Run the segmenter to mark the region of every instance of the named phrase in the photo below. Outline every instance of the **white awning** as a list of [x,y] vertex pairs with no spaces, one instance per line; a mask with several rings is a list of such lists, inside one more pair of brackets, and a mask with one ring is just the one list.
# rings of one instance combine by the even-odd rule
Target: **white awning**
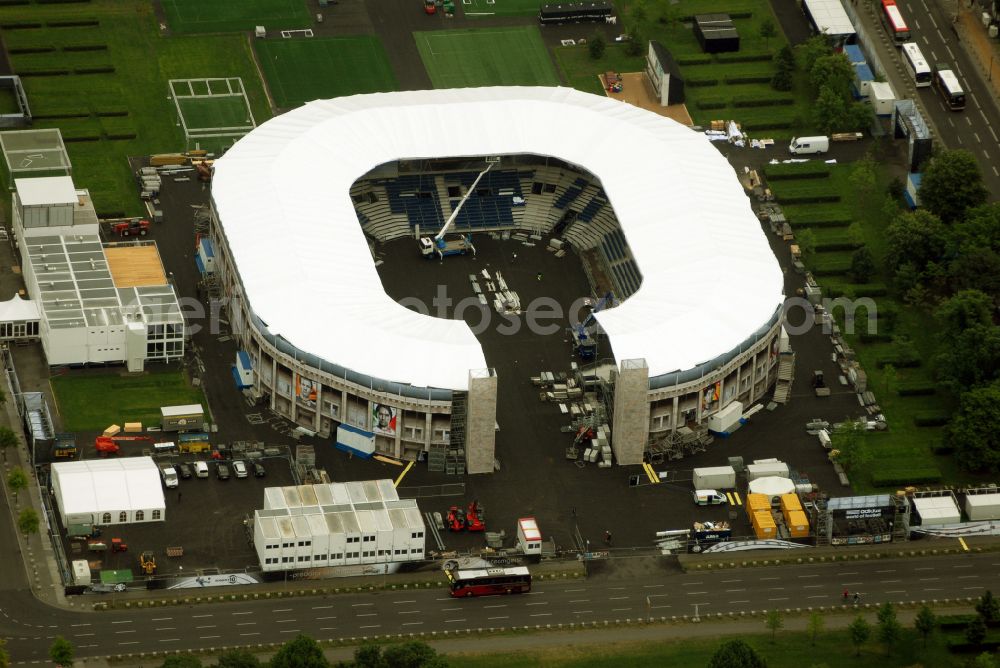
[[0,322],[14,322],[37,321],[40,319],[40,312],[37,303],[31,300],[25,300],[16,294],[9,300],[4,302],[0,302]]

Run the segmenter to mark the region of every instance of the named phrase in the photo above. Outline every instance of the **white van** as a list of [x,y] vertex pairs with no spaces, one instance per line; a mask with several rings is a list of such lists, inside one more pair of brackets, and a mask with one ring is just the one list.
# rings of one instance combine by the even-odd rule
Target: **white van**
[[207,464],[203,461],[198,461],[194,463],[195,474],[197,478],[209,478],[209,470]]
[[811,137],[805,137],[793,138],[789,146],[789,152],[794,155],[815,154],[824,153],[829,150],[829,138],[825,136],[813,136]]
[[695,504],[701,506],[727,504],[727,497],[723,494],[713,489],[707,489],[705,490],[695,490],[693,493],[693,497]]
[[161,467],[161,473],[165,487],[170,488],[176,488],[179,484],[178,476],[175,468],[170,465],[165,465]]

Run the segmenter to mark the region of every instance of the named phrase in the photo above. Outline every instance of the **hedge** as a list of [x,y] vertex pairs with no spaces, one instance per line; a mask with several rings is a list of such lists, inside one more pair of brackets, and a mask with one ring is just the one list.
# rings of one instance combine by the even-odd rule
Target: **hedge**
[[[953,615],[942,615],[937,617],[938,627],[943,631],[948,631],[963,630],[979,615],[973,614],[955,614]],[[987,621],[987,626],[991,628],[1000,628],[1000,621],[992,622]]]
[[884,357],[881,357],[876,360],[876,366],[881,369],[886,366],[891,365],[898,369],[899,368],[915,368],[920,367],[922,363],[919,358],[909,359],[903,359],[892,356],[888,356]]
[[806,229],[807,228],[831,228],[848,227],[853,221],[848,218],[829,218],[825,219],[803,220],[799,219],[797,215],[793,215],[789,220],[790,225],[794,228]]
[[789,106],[794,104],[794,99],[789,97],[769,97],[747,96],[739,96],[733,98],[732,105],[737,108],[756,107],[785,106]]
[[770,83],[774,75],[744,75],[742,76],[725,76],[724,79],[725,83],[730,84],[761,84]]
[[100,26],[100,21],[95,19],[80,19],[76,20],[56,20],[47,22],[47,27],[96,27]]
[[10,48],[8,50],[8,55],[25,55],[30,54],[51,53],[56,51],[55,47],[49,46],[40,46],[38,47],[32,47]]
[[77,45],[67,45],[62,47],[62,51],[67,52],[81,52],[104,51],[108,51],[108,46],[105,44],[81,44]]
[[839,202],[841,198],[840,194],[825,192],[821,192],[805,192],[796,194],[780,195],[776,198],[783,204],[801,204],[828,203]]
[[856,285],[852,287],[852,291],[855,297],[882,297],[888,295],[888,287],[883,284],[879,284],[866,284]]
[[964,639],[959,640],[948,640],[947,645],[948,651],[952,653],[973,653],[990,652],[1000,648],[1000,639],[990,639],[978,644],[974,644],[970,643]]
[[954,446],[946,443],[932,445],[930,448],[932,454],[938,456],[948,456],[954,454],[955,450]]
[[786,180],[827,178],[830,174],[831,170],[825,165],[804,165],[796,164],[780,165],[769,165],[763,170],[769,180]]
[[712,60],[710,56],[706,55],[694,56],[680,57],[676,59],[678,65],[683,66],[706,65],[711,64]]
[[[770,62],[774,59],[771,53],[753,53],[733,52],[731,53],[725,53],[715,54],[716,62],[723,63],[738,63],[761,62]],[[734,14],[729,17],[735,18]]]
[[940,470],[935,467],[920,467],[922,468],[898,469],[894,470],[873,472],[871,477],[873,486],[884,487],[936,483],[943,479]]
[[914,382],[899,385],[897,388],[897,394],[902,397],[909,396],[928,396],[936,394],[937,388],[933,383],[927,382]]
[[37,29],[43,27],[42,23],[28,22],[0,22],[0,29],[6,30]]
[[950,421],[950,417],[949,413],[929,412],[920,412],[915,414],[913,420],[915,426],[922,427],[933,427],[942,426],[946,424]]
[[[856,250],[864,245],[862,242],[848,241],[831,241],[827,242],[817,242],[815,245],[815,252],[827,252],[850,251]],[[855,296],[859,296],[855,290]]]
[[702,110],[709,110],[722,109],[728,106],[728,100],[722,99],[707,99],[696,102],[697,107]]
[[685,80],[685,84],[690,87],[708,87],[718,85],[719,81],[718,79],[710,78],[698,79],[700,78],[689,78]]
[[776,121],[743,122],[742,126],[743,130],[747,132],[755,131],[778,130],[788,129],[792,127],[792,121]]

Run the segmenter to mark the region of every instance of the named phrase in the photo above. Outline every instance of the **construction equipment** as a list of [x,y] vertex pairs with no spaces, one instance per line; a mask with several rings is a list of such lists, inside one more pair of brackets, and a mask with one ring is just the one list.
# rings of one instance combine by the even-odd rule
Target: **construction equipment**
[[150,226],[149,220],[135,218],[130,220],[113,224],[111,228],[113,232],[117,234],[121,237],[140,236],[146,236]]
[[120,450],[119,446],[109,437],[100,436],[95,439],[95,445],[97,452],[100,457],[105,457],[118,454]]
[[433,237],[420,237],[421,254],[427,259],[432,259],[435,255],[442,259],[448,255],[465,254],[470,252],[475,256],[476,250],[472,243],[471,235],[457,236],[449,240],[445,240],[445,235],[452,225],[466,202],[475,191],[479,182],[492,168],[496,164],[500,162],[499,156],[486,158],[487,166],[477,177],[453,211],[439,232]]
[[485,521],[485,510],[479,503],[477,499],[468,505],[465,522],[467,530],[471,532],[484,532],[486,528]]
[[203,182],[207,182],[211,180],[212,176],[211,166],[206,161],[191,161],[197,171],[199,180]]
[[123,553],[128,551],[128,545],[120,538],[111,538],[110,545],[112,553]]
[[573,329],[573,342],[576,353],[582,360],[593,360],[597,353],[597,342],[598,326],[594,316],[608,305],[614,305],[614,294],[609,292],[595,304],[586,318]]
[[452,506],[449,510],[447,520],[448,529],[453,532],[462,532],[466,527],[466,519],[464,510],[457,506]]
[[53,457],[59,459],[72,459],[76,458],[78,450],[74,434],[56,434],[53,449]]
[[152,575],[156,573],[157,566],[154,554],[150,551],[145,551],[140,554],[139,560],[140,568],[143,574],[148,575]]

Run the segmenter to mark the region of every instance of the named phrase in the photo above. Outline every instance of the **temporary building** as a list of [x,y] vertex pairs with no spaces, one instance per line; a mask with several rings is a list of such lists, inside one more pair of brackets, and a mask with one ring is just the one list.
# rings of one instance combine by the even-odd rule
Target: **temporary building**
[[157,466],[150,457],[129,457],[113,459],[89,460],[54,463],[51,468],[51,484],[63,526],[74,524],[109,525],[162,521],[165,517],[165,502]]
[[695,15],[694,33],[705,53],[714,53],[739,51],[740,45],[740,38],[729,15],[724,14]]
[[942,496],[926,497],[913,497],[912,502],[921,520],[920,525],[925,527],[960,523],[961,519],[961,513],[954,497],[950,494]]
[[795,484],[791,479],[783,477],[773,476],[765,476],[751,481],[749,484],[749,489],[751,493],[766,495],[769,499],[780,496],[795,493]]
[[967,494],[965,498],[965,508],[968,519],[973,521],[984,520],[995,520],[1000,519],[1000,492],[994,492],[992,493],[985,493]]
[[753,481],[759,478],[770,476],[788,477],[789,473],[788,465],[785,463],[774,460],[775,461],[756,461],[746,467],[748,481]]

